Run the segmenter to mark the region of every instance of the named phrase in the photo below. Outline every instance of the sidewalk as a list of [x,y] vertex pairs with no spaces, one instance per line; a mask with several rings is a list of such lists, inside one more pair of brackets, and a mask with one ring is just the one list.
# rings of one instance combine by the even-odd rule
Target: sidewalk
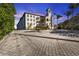
[[15,33],[21,35],[32,36],[44,38],[54,39],[58,39],[57,40],[59,39],[61,40],[74,41],[79,42],[79,37],[73,37],[65,36],[53,33],[45,32],[29,32],[25,31],[23,32]]

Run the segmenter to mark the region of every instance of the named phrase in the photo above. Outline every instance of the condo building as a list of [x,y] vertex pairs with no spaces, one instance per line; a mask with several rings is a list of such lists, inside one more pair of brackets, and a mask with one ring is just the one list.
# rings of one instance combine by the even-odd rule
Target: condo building
[[[26,11],[20,19],[19,23],[17,25],[17,29],[18,29],[22,30],[20,29],[25,30],[30,30],[34,29],[37,25],[41,25],[42,24],[39,24],[41,20],[45,20],[45,22],[48,26],[50,30],[51,29],[53,28],[52,23],[52,14],[50,9],[49,7],[46,11],[46,15],[44,16],[32,13],[27,13]],[[43,26],[44,25],[42,25],[42,26]]]

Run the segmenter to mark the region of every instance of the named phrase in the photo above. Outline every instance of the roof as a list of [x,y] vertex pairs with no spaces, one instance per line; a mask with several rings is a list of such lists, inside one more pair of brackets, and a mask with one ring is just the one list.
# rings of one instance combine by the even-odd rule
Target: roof
[[38,16],[44,16],[44,15],[36,13],[25,12],[25,14],[30,14]]

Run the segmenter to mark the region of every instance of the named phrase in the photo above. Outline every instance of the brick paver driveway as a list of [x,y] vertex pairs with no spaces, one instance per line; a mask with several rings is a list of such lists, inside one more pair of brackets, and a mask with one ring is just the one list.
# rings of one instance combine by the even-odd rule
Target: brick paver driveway
[[44,38],[29,36],[21,35],[12,33],[12,34],[9,35],[9,37],[1,42],[0,43],[0,55],[1,55],[5,56],[3,55],[17,56],[15,55],[20,56],[26,56],[24,55],[29,56],[61,56],[59,55],[64,56],[74,56],[79,55],[79,42],[75,42],[62,40],[52,39]]

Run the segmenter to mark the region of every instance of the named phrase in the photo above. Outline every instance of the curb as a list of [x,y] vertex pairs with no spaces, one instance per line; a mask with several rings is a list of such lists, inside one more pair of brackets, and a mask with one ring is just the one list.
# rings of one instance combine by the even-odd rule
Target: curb
[[49,37],[43,36],[34,35],[28,34],[19,34],[15,33],[16,36],[16,34],[19,35],[29,36],[36,37],[44,38],[53,39],[59,40],[70,41],[75,42],[79,42],[79,40],[73,40],[60,38]]

